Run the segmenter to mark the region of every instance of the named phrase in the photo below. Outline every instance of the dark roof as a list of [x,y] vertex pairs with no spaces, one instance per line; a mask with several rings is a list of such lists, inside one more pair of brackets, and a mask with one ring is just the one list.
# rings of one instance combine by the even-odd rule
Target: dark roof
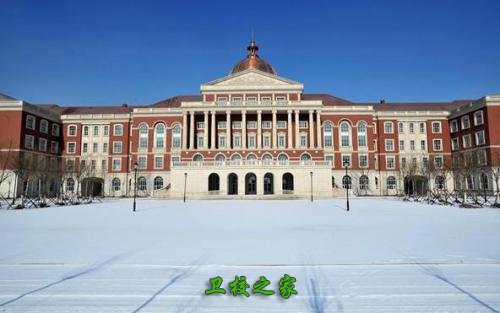
[[129,113],[132,111],[133,107],[121,105],[122,106],[82,106],[66,107],[62,107],[61,113],[66,115],[71,114],[120,114]]
[[372,105],[376,111],[448,111],[469,103],[474,100],[456,100],[451,102],[414,102],[398,103],[394,102],[388,103],[365,103],[368,105]]
[[322,104],[328,106],[347,105],[355,105],[355,103],[349,101],[332,95],[326,94],[302,94],[302,100],[320,100],[324,103]]
[[160,108],[176,107],[180,107],[182,101],[183,102],[193,102],[202,101],[202,96],[200,95],[179,95],[181,96],[177,96],[160,101],[151,105],[151,107]]
[[0,93],[0,100],[19,100],[12,97],[5,94]]

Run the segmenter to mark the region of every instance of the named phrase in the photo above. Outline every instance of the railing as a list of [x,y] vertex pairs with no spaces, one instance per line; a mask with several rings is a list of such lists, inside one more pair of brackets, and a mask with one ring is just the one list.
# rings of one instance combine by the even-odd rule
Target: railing
[[177,162],[172,163],[172,168],[181,167],[242,167],[246,166],[250,167],[261,166],[280,166],[284,167],[291,166],[303,166],[307,167],[316,166],[326,166],[331,167],[331,161],[291,161],[269,160],[231,160],[229,161],[199,161]]

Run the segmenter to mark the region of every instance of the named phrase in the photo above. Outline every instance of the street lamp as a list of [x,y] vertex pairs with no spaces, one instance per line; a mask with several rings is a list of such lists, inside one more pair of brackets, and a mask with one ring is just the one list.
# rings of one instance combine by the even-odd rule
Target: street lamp
[[310,201],[313,202],[313,173],[314,172],[310,171],[310,179],[311,189],[310,187],[311,192],[310,197]]
[[186,202],[186,191],[187,177],[187,173],[184,173],[184,189],[183,198],[183,202]]
[[137,185],[137,176],[138,164],[139,163],[135,162],[133,167],[134,169],[134,190],[133,207],[133,212],[137,211],[136,210],[136,203]]
[[349,187],[350,187],[348,175],[348,162],[346,161],[344,161],[345,172],[345,176],[346,196],[347,197],[346,204],[347,211],[349,211]]

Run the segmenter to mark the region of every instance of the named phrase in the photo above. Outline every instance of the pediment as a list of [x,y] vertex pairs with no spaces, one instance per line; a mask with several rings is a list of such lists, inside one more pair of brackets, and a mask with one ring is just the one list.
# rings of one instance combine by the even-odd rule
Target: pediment
[[303,89],[303,84],[278,76],[254,70],[248,70],[240,73],[227,76],[222,78],[202,85],[202,90],[213,89],[222,89],[226,88],[231,89],[277,89],[281,88],[286,89]]

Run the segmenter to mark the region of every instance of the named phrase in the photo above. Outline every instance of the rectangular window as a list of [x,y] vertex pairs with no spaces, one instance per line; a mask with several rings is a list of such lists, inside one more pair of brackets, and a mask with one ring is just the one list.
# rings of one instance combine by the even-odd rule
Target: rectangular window
[[334,159],[333,155],[325,155],[324,159],[327,163],[328,161],[330,165],[333,166]]
[[478,164],[481,165],[487,165],[487,158],[486,151],[484,150],[479,150],[478,153]]
[[271,97],[265,96],[266,97],[261,97],[261,104],[264,105],[271,105]]
[[198,135],[197,138],[197,148],[199,149],[204,147],[204,136],[202,135]]
[[457,132],[458,130],[458,124],[457,120],[452,120],[450,123],[450,132],[453,133]]
[[436,168],[442,168],[443,164],[443,158],[440,156],[435,156],[434,159],[434,163]]
[[300,147],[307,147],[307,135],[300,135]]
[[350,155],[342,155],[342,167],[351,167],[351,159]]
[[70,172],[74,170],[74,162],[76,162],[72,159],[68,159],[67,161],[66,159],[66,170]]
[[286,129],[287,127],[287,121],[277,121],[277,129]]
[[48,151],[47,150],[47,140],[44,138],[39,138],[39,145],[38,150],[44,152]]
[[98,153],[98,143],[93,143],[93,147],[92,152],[94,153]]
[[217,128],[220,129],[226,129],[226,121],[219,121],[217,124]]
[[228,101],[228,98],[226,97],[218,97],[216,103],[217,106],[226,106]]
[[[327,147],[332,147],[333,142],[332,141],[332,135],[330,134],[324,136],[324,146]],[[362,145],[360,144],[359,144],[360,146]],[[359,137],[358,138],[359,140]]]
[[410,140],[410,150],[413,151],[415,150],[415,141],[414,140]]
[[299,120],[299,128],[308,128],[308,121]]
[[88,136],[89,134],[89,130],[88,126],[84,126],[83,129],[83,136]]
[[474,114],[474,124],[475,126],[482,125],[484,123],[483,112],[481,109],[480,111],[476,111]]
[[88,143],[83,143],[82,153],[88,153]]
[[387,169],[394,169],[395,167],[395,158],[392,156],[387,156],[386,159],[386,165]]
[[279,105],[286,105],[287,101],[286,102],[286,97],[282,96],[278,96],[274,99],[276,99],[276,104]]
[[101,163],[101,167],[102,171],[106,171],[107,169],[107,160],[102,160]]
[[51,131],[53,136],[59,136],[60,130],[60,128],[58,124],[52,124],[52,131]]
[[266,148],[270,148],[271,144],[270,143],[270,137],[269,135],[265,135],[263,138],[263,147]]
[[286,146],[286,142],[285,135],[279,135],[278,138],[278,147],[283,148]]
[[468,135],[464,135],[462,138],[463,143],[462,144],[464,148],[470,148],[471,146],[471,137],[469,133]]
[[248,121],[247,124],[247,128],[250,129],[256,129],[257,127],[257,122],[255,121]]
[[201,122],[196,122],[196,128],[199,129],[204,129],[205,127],[204,122],[200,121]]
[[145,156],[139,156],[138,159],[138,168],[141,169],[146,169],[147,167],[147,157]]
[[161,156],[155,156],[154,161],[154,165],[155,169],[163,169],[163,162],[164,158]]
[[121,169],[121,159],[113,159],[113,171],[120,171]]
[[401,167],[404,168],[406,167],[406,159],[407,158],[403,157],[401,159]]
[[105,125],[103,129],[103,134],[104,136],[108,136],[109,134],[109,126],[107,125]]
[[114,127],[113,132],[114,136],[122,136],[123,134],[123,125],[121,124],[115,124]]
[[262,121],[262,129],[271,129],[272,127],[272,121]]
[[57,154],[59,151],[59,142],[55,141],[52,141],[51,144],[51,153]]
[[476,146],[483,145],[485,144],[485,139],[484,130],[483,130],[476,132],[475,135]]
[[256,144],[255,146],[255,137],[254,135],[250,135],[248,138],[248,147],[251,148],[255,148]]
[[398,125],[398,132],[402,134],[403,132],[404,134],[404,124],[401,122],[399,122]]
[[241,137],[238,135],[234,135],[233,140],[233,148],[240,148],[241,146]]
[[384,125],[384,133],[393,133],[393,123],[391,122],[385,122]]
[[43,133],[47,134],[48,132],[48,130],[49,124],[47,120],[42,119],[40,122],[40,132]]
[[242,103],[242,97],[232,97],[231,102],[232,105],[236,106],[240,106]]
[[76,143],[74,142],[69,142],[67,145],[67,153],[70,154],[74,154],[76,151]]
[[468,115],[461,117],[461,125],[462,129],[466,129],[470,128],[470,122],[469,117]]
[[226,137],[224,136],[219,136],[218,140],[219,144],[218,143],[219,148],[225,148],[226,146]]
[[425,123],[421,122],[420,121],[419,126],[420,133],[425,133]]
[[409,133],[412,134],[414,133],[414,123],[412,122],[410,123],[409,124]]
[[91,170],[95,171],[96,169],[96,160],[91,160]]
[[36,121],[35,117],[31,115],[27,115],[26,118],[26,128],[34,130],[35,129],[35,125]]
[[235,129],[241,129],[241,121],[236,121],[232,122],[232,128]]
[[368,167],[368,156],[366,155],[359,155],[359,167]]
[[113,144],[113,153],[116,154],[121,154],[122,152],[122,142],[120,141],[114,141]]
[[433,150],[436,151],[441,151],[442,149],[442,143],[441,139],[433,139]]
[[451,145],[452,151],[455,151],[459,149],[459,139],[457,138],[452,138]]
[[432,132],[435,133],[441,133],[441,122],[432,122]]
[[399,149],[400,151],[404,151],[405,147],[404,142],[404,140],[400,140],[399,143]]
[[172,156],[171,158],[171,162],[173,166],[180,164],[180,157],[178,156]]
[[423,157],[422,161],[423,165],[424,168],[428,168],[429,162],[428,164],[428,159],[427,157]]
[[420,142],[421,150],[424,151],[426,150],[426,142],[425,140],[421,140]]
[[394,151],[394,140],[392,139],[386,139],[385,142],[385,150],[388,151]]
[[255,97],[247,97],[246,100],[246,105],[253,106],[257,104],[257,98]]
[[108,153],[108,143],[103,143],[102,151],[104,154]]
[[94,126],[93,131],[93,136],[99,136],[99,126],[95,125],[97,126]]

